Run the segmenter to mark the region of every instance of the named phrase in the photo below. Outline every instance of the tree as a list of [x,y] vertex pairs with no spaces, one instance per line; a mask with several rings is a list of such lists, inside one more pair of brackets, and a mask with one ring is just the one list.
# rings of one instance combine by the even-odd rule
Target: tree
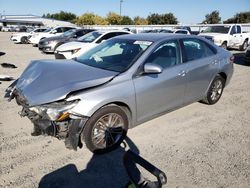
[[223,22],[224,23],[250,23],[250,12],[243,12],[239,13],[238,12],[235,16],[234,14],[234,17],[228,19]]
[[201,23],[206,24],[217,24],[221,22],[221,17],[219,15],[219,11],[215,11],[211,12],[211,13],[206,15],[205,18],[205,20]]
[[122,16],[121,25],[133,25],[134,23],[132,19],[128,16]]
[[171,24],[177,24],[178,22],[176,17],[171,13],[167,13],[163,14],[153,13],[154,14],[150,14],[147,18],[148,22],[148,24],[152,25],[156,25]]
[[106,20],[109,24],[114,25],[120,25],[122,20],[122,17],[119,15],[113,12],[109,12],[107,15]]
[[76,24],[81,25],[107,25],[108,23],[104,18],[100,17],[100,16],[93,13],[86,13],[82,15],[76,19]]
[[167,14],[163,14],[162,17],[163,24],[177,24],[178,22],[176,17],[171,13],[165,13]]
[[86,13],[82,15],[77,18],[76,23],[76,24],[81,25],[93,25],[95,24],[94,20],[95,18],[95,14],[91,13]]
[[137,25],[148,25],[148,20],[144,18],[137,16],[134,18],[134,24]]
[[69,12],[61,11],[59,13],[51,14],[47,13],[46,16],[44,13],[42,17],[54,19],[65,21],[69,21],[71,22],[78,17],[74,14]]
[[94,21],[95,25],[108,25],[108,23],[105,18],[100,17],[102,16],[96,15],[95,14]]
[[152,13],[154,14],[150,14],[147,18],[148,24],[151,25],[157,25],[162,23],[161,20],[162,18],[160,17],[162,16],[157,13]]

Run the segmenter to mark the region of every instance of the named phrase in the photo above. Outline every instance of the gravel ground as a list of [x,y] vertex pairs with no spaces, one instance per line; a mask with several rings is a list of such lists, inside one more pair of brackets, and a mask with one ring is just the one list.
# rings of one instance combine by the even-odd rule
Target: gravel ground
[[[249,81],[250,67],[245,64],[239,51],[234,53],[236,54],[235,71],[230,84],[225,89],[221,100],[215,105],[210,106],[199,103],[195,103],[145,123],[133,129],[129,130],[127,143],[130,148],[160,168],[167,174],[168,182],[167,187],[195,187],[222,188],[226,187],[237,188],[246,188],[250,187],[250,104],[250,86]],[[55,138],[42,136],[36,137],[31,137],[32,125],[29,120],[18,115],[19,108],[14,101],[10,103],[3,98],[4,91],[11,82],[1,82],[0,88],[0,187],[29,187],[84,187],[89,188],[110,187],[114,188],[123,187],[128,179],[122,164],[122,157],[125,149],[120,148],[110,153],[99,156],[94,155],[85,148],[81,149],[76,152],[68,150],[64,147],[64,143]],[[35,48],[30,45],[14,44],[9,40],[10,33],[0,33],[0,51],[7,54],[0,57],[0,63],[14,63],[18,68],[14,69],[0,68],[0,74],[6,74],[17,78],[32,59],[53,59],[54,55],[46,55],[41,53]]]

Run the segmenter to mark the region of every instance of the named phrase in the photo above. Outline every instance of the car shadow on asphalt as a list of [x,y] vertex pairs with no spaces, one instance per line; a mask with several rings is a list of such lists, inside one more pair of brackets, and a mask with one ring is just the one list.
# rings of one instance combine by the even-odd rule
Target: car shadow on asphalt
[[234,63],[239,65],[246,66],[250,66],[250,63],[247,63],[245,59],[245,52],[241,53],[235,53],[234,56]]
[[[109,153],[101,155],[96,155],[94,154],[88,163],[85,169],[79,172],[78,173],[77,167],[73,164],[69,164],[59,169],[44,176],[39,183],[39,188],[85,188],[83,187],[90,188],[112,188],[110,187],[120,188],[124,187],[128,181],[128,177],[126,173],[125,169],[123,165],[123,156],[126,152],[124,148],[120,147],[117,149]],[[128,138],[126,138],[126,144],[131,150],[137,154],[139,154],[139,150],[133,142]]]

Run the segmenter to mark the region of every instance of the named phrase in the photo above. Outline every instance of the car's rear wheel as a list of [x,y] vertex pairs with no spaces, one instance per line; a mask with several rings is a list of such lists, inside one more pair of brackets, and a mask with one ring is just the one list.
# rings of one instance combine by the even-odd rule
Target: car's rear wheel
[[110,105],[102,108],[97,111],[87,122],[85,126],[81,135],[81,140],[84,141],[87,147],[91,152],[99,154],[104,153],[111,151],[115,149],[119,146],[126,136],[128,128],[129,123],[128,116],[127,116],[125,111],[120,107],[115,105]]
[[240,49],[241,51],[245,51],[247,49],[248,45],[248,41],[246,39],[242,45],[241,45]]
[[26,37],[22,37],[21,40],[22,45],[23,44],[27,44],[28,42],[28,38]]
[[225,80],[222,76],[218,75],[217,75],[212,82],[210,86],[206,95],[206,98],[202,101],[210,105],[217,103],[222,95],[225,85]]

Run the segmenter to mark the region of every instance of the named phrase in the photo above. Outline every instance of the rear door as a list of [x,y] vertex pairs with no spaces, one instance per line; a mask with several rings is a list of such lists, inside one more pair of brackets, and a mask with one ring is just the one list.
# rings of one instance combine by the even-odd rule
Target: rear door
[[207,43],[201,40],[193,38],[188,38],[183,40],[182,38],[181,43],[183,51],[183,60],[187,66],[187,72],[186,76],[187,80],[187,88],[185,97],[184,102],[187,103],[195,101],[200,99],[204,96],[209,85],[211,81],[218,72],[219,68],[219,61],[216,49]]
[[242,34],[241,27],[240,25],[236,25],[236,34],[234,34],[235,42],[234,46],[235,44],[235,46],[239,46],[243,44],[244,40],[244,38]]
[[183,104],[183,100],[185,92],[186,86],[186,80],[185,71],[188,64],[182,64],[179,45],[178,41],[174,40],[173,41],[169,41],[162,44],[149,56],[144,64],[149,63],[160,65],[163,69],[162,73],[158,74],[143,74],[134,78],[133,81],[136,93],[137,115],[137,121],[139,122],[147,120],[147,119],[163,112],[174,108]]

